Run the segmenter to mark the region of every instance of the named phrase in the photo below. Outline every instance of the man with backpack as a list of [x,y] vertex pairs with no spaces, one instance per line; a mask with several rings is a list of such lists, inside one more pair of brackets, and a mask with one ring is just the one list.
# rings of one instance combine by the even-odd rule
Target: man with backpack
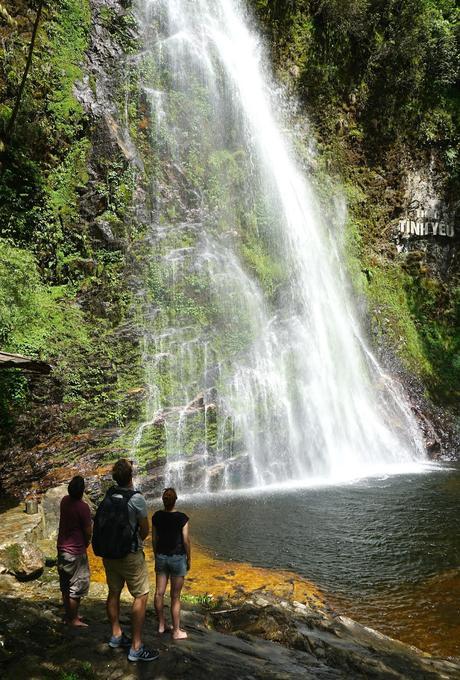
[[[128,659],[132,661],[152,661],[159,657],[158,652],[146,649],[142,643],[142,633],[149,590],[149,577],[143,549],[143,540],[149,535],[149,527],[146,502],[142,494],[133,488],[133,472],[131,463],[125,459],[120,459],[115,464],[112,471],[112,476],[117,485],[109,489],[97,510],[94,525],[92,545],[95,554],[102,557],[108,586],[107,613],[112,629],[112,636],[108,645],[113,648],[129,648]],[[121,628],[119,618],[121,592],[125,583],[134,600],[132,607],[132,639],[126,636]]]

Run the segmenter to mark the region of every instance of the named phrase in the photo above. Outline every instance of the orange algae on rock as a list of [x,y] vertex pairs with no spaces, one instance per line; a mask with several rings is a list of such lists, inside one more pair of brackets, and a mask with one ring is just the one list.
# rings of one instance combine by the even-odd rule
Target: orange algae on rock
[[[322,605],[323,601],[322,593],[315,585],[293,573],[288,571],[261,568],[252,566],[246,563],[220,560],[213,556],[205,549],[194,543],[192,550],[192,567],[185,580],[183,594],[195,596],[206,594],[215,597],[224,596],[228,597],[238,595],[243,591],[249,593],[258,590],[266,590],[283,599],[293,600],[301,602],[308,601],[313,604]],[[105,583],[105,574],[102,562],[90,549],[89,554],[92,581]],[[150,542],[147,542],[144,548],[148,565],[151,587],[152,591],[155,583],[154,560]]]

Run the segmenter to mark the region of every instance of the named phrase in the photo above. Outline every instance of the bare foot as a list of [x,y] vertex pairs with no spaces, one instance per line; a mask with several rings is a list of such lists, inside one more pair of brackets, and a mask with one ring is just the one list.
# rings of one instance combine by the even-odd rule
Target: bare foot
[[171,632],[173,630],[173,626],[172,625],[168,625],[166,628],[164,623],[163,625],[159,624],[158,631],[159,634],[164,634],[167,630],[167,632]]
[[187,632],[181,629],[177,629],[179,630],[173,630],[172,633],[172,637],[174,640],[178,640],[185,639],[188,637]]
[[72,621],[67,621],[68,625],[75,627],[88,627],[88,624],[84,623],[80,618],[77,618]]

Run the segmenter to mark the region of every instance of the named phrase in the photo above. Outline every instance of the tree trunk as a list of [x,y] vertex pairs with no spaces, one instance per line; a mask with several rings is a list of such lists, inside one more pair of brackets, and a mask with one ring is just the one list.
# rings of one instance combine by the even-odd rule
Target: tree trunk
[[32,62],[33,52],[42,12],[46,0],[41,0],[38,7],[34,23],[31,40],[29,47],[28,55],[26,64],[12,114],[7,125],[5,137],[6,141],[10,139],[12,135],[20,107],[28,75]]

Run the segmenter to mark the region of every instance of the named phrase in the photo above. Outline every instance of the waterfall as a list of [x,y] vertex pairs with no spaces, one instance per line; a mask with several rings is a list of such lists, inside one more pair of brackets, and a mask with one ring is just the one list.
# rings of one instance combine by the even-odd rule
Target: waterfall
[[425,458],[420,434],[399,386],[385,374],[367,346],[358,323],[341,258],[340,237],[345,211],[331,201],[327,211],[316,197],[302,162],[296,159],[293,136],[286,129],[286,108],[266,69],[264,50],[239,0],[138,0],[138,17],[144,37],[144,49],[136,58],[150,127],[152,216],[146,254],[147,268],[144,308],[144,359],[149,390],[146,419],[135,434],[134,452],[146,458],[165,455],[165,481],[187,491],[260,486],[319,477],[340,479],[368,474],[381,466],[408,463]]

